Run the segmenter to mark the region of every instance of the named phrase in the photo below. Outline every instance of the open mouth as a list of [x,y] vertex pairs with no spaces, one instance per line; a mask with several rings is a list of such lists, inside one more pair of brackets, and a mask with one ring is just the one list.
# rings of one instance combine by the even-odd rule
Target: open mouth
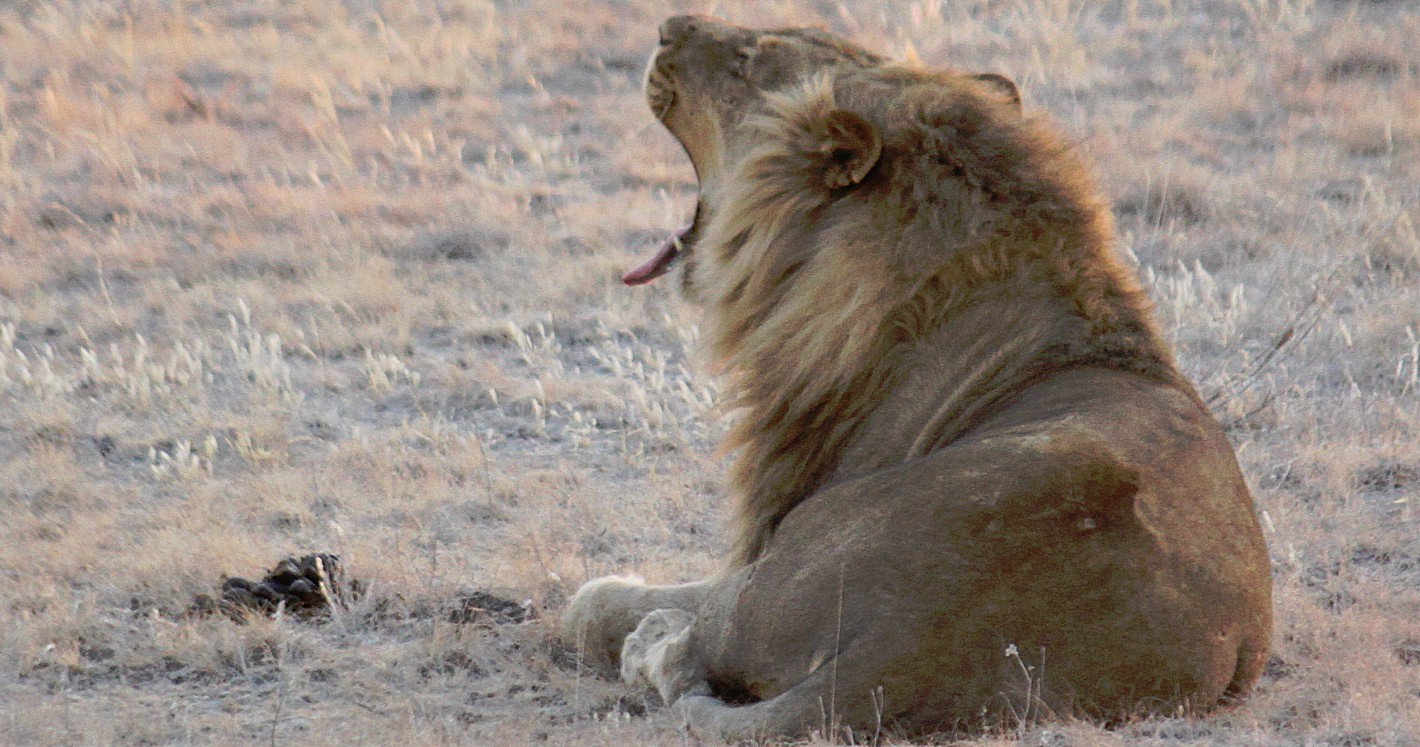
[[653,68],[649,74],[645,85],[647,102],[657,119],[664,122],[676,100],[675,89],[664,74]]
[[[703,212],[701,204],[698,200],[695,213],[690,222],[678,229],[661,243],[650,257],[622,275],[622,282],[629,286],[645,284],[669,272],[679,259],[685,255],[698,234],[699,225]],[[652,56],[646,75],[645,90],[648,104],[656,118],[668,126],[668,117],[673,106],[677,103],[676,88],[672,78],[661,65],[663,49]]]
[[645,74],[643,85],[648,105],[658,120],[664,122],[672,107],[676,102],[676,87],[672,77],[663,66],[662,53],[659,51],[651,56]]
[[652,255],[622,276],[622,282],[628,286],[643,285],[669,272],[675,264],[688,250],[698,235],[702,211],[701,204],[697,202],[695,214],[691,222],[678,229],[661,243]]

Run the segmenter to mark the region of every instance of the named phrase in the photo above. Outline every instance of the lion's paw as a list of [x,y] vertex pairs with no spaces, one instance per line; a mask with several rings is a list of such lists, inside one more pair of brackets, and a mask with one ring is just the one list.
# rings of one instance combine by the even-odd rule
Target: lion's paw
[[563,639],[575,646],[582,658],[582,664],[603,676],[615,677],[618,671],[617,657],[626,635],[632,630],[640,616],[634,609],[637,595],[646,589],[645,585],[637,578],[612,576],[593,580],[583,585],[569,602],[562,618],[561,627]]
[[701,667],[690,655],[689,642],[695,615],[683,609],[663,609],[652,612],[642,619],[636,630],[625,639],[621,655],[621,672],[623,681],[632,686],[644,684],[656,689],[666,703],[671,704],[683,695],[693,692],[709,692]]

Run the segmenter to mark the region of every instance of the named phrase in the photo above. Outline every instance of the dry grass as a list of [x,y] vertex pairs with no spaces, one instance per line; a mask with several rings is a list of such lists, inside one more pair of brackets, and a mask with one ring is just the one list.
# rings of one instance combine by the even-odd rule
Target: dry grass
[[[590,576],[630,570],[667,582],[703,575],[722,549],[713,384],[692,372],[693,314],[675,301],[670,284],[625,290],[615,276],[685,216],[695,187],[689,165],[641,104],[639,73],[662,16],[692,7],[670,2],[437,1],[21,2],[0,8],[0,707],[0,743],[21,745],[198,744],[681,744],[673,722],[614,685],[578,675],[544,623],[487,631],[426,616],[374,616],[379,602],[413,610],[470,587],[502,589],[555,611],[566,592]],[[1081,724],[1030,726],[975,744],[1378,745],[1410,743],[1420,731],[1420,53],[1420,13],[1406,2],[1146,0],[951,2],[726,3],[716,11],[748,23],[819,23],[896,55],[1012,75],[1096,160],[1116,201],[1123,236],[1149,279],[1186,367],[1217,400],[1258,497],[1275,563],[1278,620],[1274,660],[1253,699],[1216,719],[1154,719],[1108,731]],[[255,575],[285,553],[334,550],[373,588],[361,605],[326,625],[186,618],[184,608],[226,574]],[[1296,333],[1269,361],[1279,334]]]

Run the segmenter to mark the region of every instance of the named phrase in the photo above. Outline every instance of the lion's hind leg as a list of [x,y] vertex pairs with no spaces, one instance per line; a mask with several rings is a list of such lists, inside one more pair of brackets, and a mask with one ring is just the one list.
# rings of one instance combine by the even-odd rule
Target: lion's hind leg
[[[891,703],[892,694],[885,695],[880,674],[881,646],[851,641],[841,652],[825,661],[797,682],[775,696],[751,703],[731,703],[714,694],[715,686],[704,684],[699,662],[686,656],[680,661],[681,672],[698,675],[696,686],[688,689],[674,701],[672,711],[693,734],[708,741],[724,741],[732,744],[748,741],[796,738],[815,732],[827,738],[840,733],[858,734],[871,733],[896,723],[894,713],[900,713],[901,704]],[[672,644],[666,647],[665,663],[671,663],[677,648]]]
[[723,741],[728,743],[798,737],[816,731],[825,736],[841,725],[859,726],[873,722],[862,718],[863,714],[835,714],[828,702],[831,697],[831,671],[820,669],[778,696],[750,704],[731,704],[709,693],[708,687],[704,692],[690,691],[674,702],[673,711],[692,733],[702,739]]
[[620,659],[623,682],[634,687],[649,686],[657,691],[696,736],[729,742],[791,735],[800,732],[822,708],[821,675],[811,675],[805,683],[769,700],[747,705],[730,705],[714,695],[705,675],[703,664],[695,659],[689,646],[696,616],[684,610],[664,609],[649,613],[625,640]]

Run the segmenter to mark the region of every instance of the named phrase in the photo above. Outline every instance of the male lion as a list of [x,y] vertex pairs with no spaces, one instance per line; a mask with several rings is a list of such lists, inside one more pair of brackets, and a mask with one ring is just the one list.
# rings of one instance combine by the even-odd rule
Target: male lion
[[1115,256],[1111,216],[1078,159],[1046,123],[1022,116],[1017,88],[1005,77],[935,71],[892,62],[818,30],[751,30],[700,16],[667,20],[646,82],[649,106],[687,151],[701,182],[696,218],[623,281],[645,283],[679,262],[685,294],[704,308],[704,335],[733,409],[734,550],[728,566],[712,580],[664,588],[613,577],[588,582],[571,602],[563,624],[590,664],[654,686],[697,733],[727,739],[800,735],[827,726],[896,728],[902,734],[981,728],[1042,714],[1116,720],[1148,712],[1202,712],[1247,692],[1264,664],[1271,624],[1269,556],[1228,439],[1175,366],[1134,273]]

